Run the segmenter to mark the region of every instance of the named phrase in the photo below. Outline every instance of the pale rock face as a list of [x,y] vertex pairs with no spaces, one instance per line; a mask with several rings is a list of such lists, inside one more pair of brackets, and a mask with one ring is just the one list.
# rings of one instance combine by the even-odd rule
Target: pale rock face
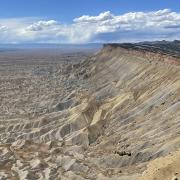
[[68,156],[58,156],[56,160],[57,165],[61,166],[61,167],[66,171],[70,170],[71,166],[77,161],[74,159],[72,159]]
[[75,180],[85,180],[85,178],[84,178],[79,175],[77,175],[71,171],[67,171],[69,172],[66,172],[64,176],[66,176],[61,179],[68,180],[70,179]]
[[24,146],[29,144],[27,144],[28,142],[24,140],[19,139],[21,140],[14,141],[11,146],[13,148],[14,147],[18,149],[20,149],[24,147]]
[[42,160],[38,159],[34,159],[30,161],[30,165],[32,169],[43,169],[48,165]]
[[9,178],[10,178],[10,176],[4,172],[0,172],[0,178],[1,180],[5,180]]
[[79,160],[83,160],[85,158],[83,154],[85,150],[84,149],[82,146],[80,146],[74,145],[76,146],[72,146],[70,147],[64,148],[64,154],[70,155],[75,157],[75,158]]

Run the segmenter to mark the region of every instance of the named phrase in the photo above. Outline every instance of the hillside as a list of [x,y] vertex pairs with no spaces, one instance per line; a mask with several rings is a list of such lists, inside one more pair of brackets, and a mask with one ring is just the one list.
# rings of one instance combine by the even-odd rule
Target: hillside
[[[68,179],[79,180],[83,179],[118,180],[140,179],[144,180],[161,179],[166,180],[180,178],[180,166],[179,162],[180,154],[180,70],[180,56],[179,41],[169,42],[147,42],[132,44],[106,44],[103,49],[93,55],[81,54],[64,54],[60,63],[56,62],[61,58],[57,52],[47,56],[37,66],[36,59],[40,58],[41,54],[31,56],[32,62],[24,65],[23,58],[31,55],[19,55],[17,59],[9,63],[15,63],[16,70],[12,70],[7,62],[7,55],[1,55],[1,88],[0,147],[0,177],[7,179]],[[48,62],[53,56],[54,60]],[[8,68],[8,73],[3,68]]]

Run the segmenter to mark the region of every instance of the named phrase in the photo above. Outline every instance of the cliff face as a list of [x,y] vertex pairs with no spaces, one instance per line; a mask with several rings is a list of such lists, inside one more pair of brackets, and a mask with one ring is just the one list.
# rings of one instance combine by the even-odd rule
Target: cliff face
[[[108,44],[98,53],[92,57],[82,61],[77,64],[63,67],[62,72],[65,72],[67,82],[80,82],[80,85],[72,88],[68,86],[68,90],[63,101],[52,107],[50,111],[40,117],[32,119],[28,121],[9,120],[1,126],[1,142],[11,142],[7,145],[3,145],[0,147],[19,155],[17,163],[17,156],[12,155],[16,160],[12,162],[12,168],[6,172],[10,177],[15,170],[18,174],[28,174],[35,179],[39,176],[57,179],[60,177],[66,179],[139,179],[137,178],[152,179],[158,177],[165,179],[170,179],[174,176],[179,177],[179,164],[177,160],[179,157],[180,140],[179,136],[180,128],[180,87],[179,50],[170,50],[170,53],[155,47],[154,44],[150,51],[148,47],[141,49],[146,45],[118,44]],[[157,162],[167,162],[163,166],[159,166]],[[24,171],[18,164],[20,160],[23,165]],[[34,168],[33,175],[31,170],[36,166],[39,168]],[[152,161],[146,170],[148,162]],[[172,57],[171,53],[177,51]],[[166,157],[169,153],[174,155]],[[153,161],[155,159],[161,157],[161,159]],[[36,150],[37,154],[33,155]],[[6,157],[3,153],[1,156]]]
[[119,49],[119,51],[123,51],[125,53],[131,54],[135,56],[144,58],[150,61],[155,61],[156,63],[160,62],[158,61],[163,62],[178,65],[180,64],[180,41],[174,40],[176,41],[171,42],[161,41],[152,43],[148,42],[131,44],[132,43],[116,44],[106,44],[104,45],[104,49],[108,50],[115,49]]

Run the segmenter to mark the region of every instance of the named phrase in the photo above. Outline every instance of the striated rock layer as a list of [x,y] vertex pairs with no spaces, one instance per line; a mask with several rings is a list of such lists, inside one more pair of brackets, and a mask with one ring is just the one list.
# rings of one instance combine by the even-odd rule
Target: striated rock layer
[[[14,115],[10,117],[6,114],[1,121],[0,132],[0,178],[5,179],[80,179],[110,179],[115,180],[144,179],[148,180],[160,178],[164,180],[180,178],[179,165],[180,152],[180,78],[178,49],[180,45],[177,45],[176,54],[173,58],[171,53],[165,53],[154,45],[152,53],[146,47],[143,51],[136,46],[138,45],[128,44],[108,44],[99,52],[91,57],[80,60],[75,63],[71,62],[52,67],[52,72],[53,76],[48,77],[49,82],[57,82],[57,87],[61,84],[61,93],[55,96],[52,91],[46,91],[43,89],[37,97],[36,112],[31,112],[29,107],[34,106],[32,102],[24,108],[25,113],[19,114],[17,119]],[[27,99],[37,93],[31,94],[30,90],[29,92]],[[18,111],[18,107],[13,107],[14,112]]]

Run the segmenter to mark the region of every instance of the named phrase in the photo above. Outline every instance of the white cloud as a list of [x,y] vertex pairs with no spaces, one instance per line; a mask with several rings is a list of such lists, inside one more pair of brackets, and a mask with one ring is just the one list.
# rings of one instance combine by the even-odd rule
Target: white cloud
[[81,22],[79,23],[84,22],[92,22],[103,21],[110,20],[114,18],[112,14],[111,15],[110,11],[108,11],[106,12],[100,13],[99,16],[91,16],[85,15],[78,18],[75,18],[74,21],[76,23]]
[[44,20],[36,18],[3,19],[0,19],[0,40],[5,43],[8,42],[44,42],[67,43],[73,43],[100,42],[114,42],[131,41],[158,40],[164,39],[169,40],[176,39],[180,39],[180,13],[174,12],[169,9],[162,10],[149,12],[130,12],[125,14],[119,15],[115,15],[108,11],[100,14],[96,16],[92,16],[84,15],[80,17],[75,18],[71,24],[62,24],[54,20]]
[[5,25],[0,25],[0,31],[3,32],[9,29],[7,28],[9,27],[3,26]]
[[36,22],[31,25],[30,24],[27,28],[27,30],[32,31],[39,31],[55,26],[53,25],[57,25],[57,21],[53,20],[48,20],[50,21],[40,21]]

